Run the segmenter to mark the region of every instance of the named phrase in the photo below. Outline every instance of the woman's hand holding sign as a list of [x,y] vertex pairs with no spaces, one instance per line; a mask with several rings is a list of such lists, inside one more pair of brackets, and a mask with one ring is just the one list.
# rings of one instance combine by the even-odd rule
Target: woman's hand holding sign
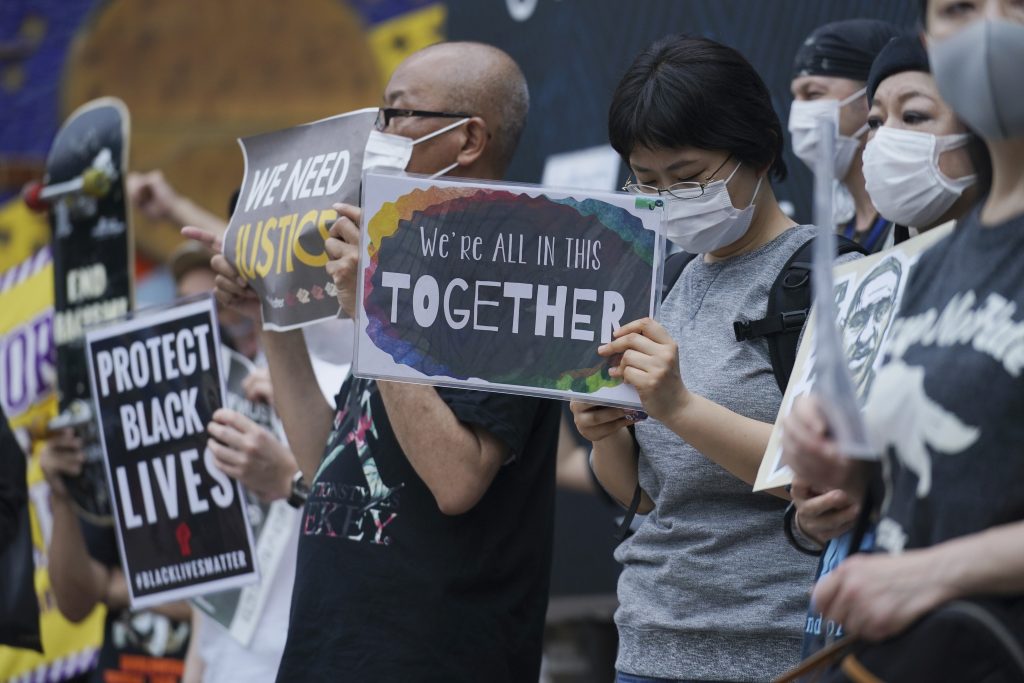
[[684,408],[689,396],[680,374],[678,359],[678,346],[662,325],[651,318],[643,318],[618,328],[613,334],[614,340],[599,347],[598,352],[603,357],[620,357],[618,364],[611,367],[608,374],[612,377],[618,377],[636,388],[646,412],[653,417],[667,423],[673,413]]
[[611,342],[599,347],[598,354],[611,359],[621,356],[609,371],[610,376],[617,377],[636,388],[646,413],[662,423],[703,455],[747,483],[753,484],[773,426],[734,412],[729,408],[689,390],[682,379],[679,365],[678,346],[664,327],[651,318],[641,318],[617,329]]
[[350,205],[338,203],[332,206],[340,215],[331,227],[330,232],[331,237],[325,241],[325,251],[329,258],[325,267],[337,289],[337,297],[343,311],[348,317],[353,318],[356,309],[357,275],[359,268],[359,252],[361,208]]
[[576,427],[579,432],[584,438],[593,443],[603,440],[627,426],[631,423],[624,409],[591,404],[579,401],[570,401],[570,409],[573,414]]

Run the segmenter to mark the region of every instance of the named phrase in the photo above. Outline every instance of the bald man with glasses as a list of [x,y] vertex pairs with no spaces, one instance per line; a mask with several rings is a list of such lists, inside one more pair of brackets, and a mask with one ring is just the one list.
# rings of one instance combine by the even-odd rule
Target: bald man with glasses
[[[560,411],[554,402],[507,395],[351,378],[341,387],[333,407],[319,399],[301,332],[263,332],[280,416],[309,488],[304,506],[289,635],[277,680],[456,681],[520,682],[538,680],[551,560],[555,461]],[[505,52],[479,43],[446,43],[427,48],[405,59],[388,83],[376,127],[389,143],[412,148],[404,169],[410,172],[501,180],[518,143],[528,111],[528,89],[520,69]],[[338,288],[341,307],[351,317],[355,311],[360,209],[338,204],[340,219],[332,226],[327,269]],[[214,258],[221,302],[253,313],[255,299],[223,257]],[[371,135],[366,158],[370,167],[375,136]]]

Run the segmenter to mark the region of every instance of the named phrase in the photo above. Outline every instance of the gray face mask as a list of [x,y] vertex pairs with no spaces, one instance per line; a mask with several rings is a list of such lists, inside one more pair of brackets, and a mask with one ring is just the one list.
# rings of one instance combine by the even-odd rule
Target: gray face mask
[[947,39],[930,41],[928,51],[932,69],[940,94],[962,120],[984,139],[991,140],[1024,137],[1024,90],[1021,86],[1021,69],[1024,64],[1024,26],[1004,21],[978,20]]

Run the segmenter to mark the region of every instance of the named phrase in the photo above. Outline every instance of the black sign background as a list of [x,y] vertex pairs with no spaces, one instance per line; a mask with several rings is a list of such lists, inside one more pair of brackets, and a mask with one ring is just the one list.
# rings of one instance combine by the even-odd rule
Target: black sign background
[[[100,352],[176,331],[205,323],[211,327],[205,341],[211,367],[190,376],[167,380],[119,393],[112,378],[110,395],[102,396],[97,376],[95,387],[112,489],[112,496],[117,512],[117,529],[125,556],[126,575],[135,598],[253,573],[253,561],[240,488],[234,480],[230,481],[235,500],[226,508],[217,507],[209,491],[219,484],[207,471],[203,461],[207,438],[207,431],[149,446],[142,445],[128,452],[122,428],[119,406],[141,400],[148,410],[152,398],[198,386],[197,413],[205,426],[222,403],[220,380],[220,347],[215,333],[216,322],[210,311],[204,311],[92,342],[89,349],[93,370],[97,372],[97,357]],[[135,581],[138,573],[233,551],[244,552],[245,565],[213,576],[197,577],[174,584],[143,588]],[[169,519],[151,466],[149,474],[157,515],[156,524],[147,523],[136,463],[165,457],[174,454],[177,485],[178,518]],[[206,512],[191,514],[179,454],[193,447],[201,455],[193,464],[193,471],[200,476],[199,494],[210,505]],[[132,530],[126,527],[125,509],[116,475],[118,466],[126,466],[133,513],[143,516],[143,525]],[[178,536],[181,523],[189,527],[188,554],[184,554]],[[208,586],[197,593],[211,590]]]

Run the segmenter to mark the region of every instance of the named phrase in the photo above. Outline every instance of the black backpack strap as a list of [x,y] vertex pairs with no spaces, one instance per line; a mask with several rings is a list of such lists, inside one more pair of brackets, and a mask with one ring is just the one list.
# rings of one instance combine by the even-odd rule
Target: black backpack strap
[[[765,318],[753,321],[739,320],[734,322],[734,332],[738,342],[766,336],[775,379],[781,391],[785,392],[795,362],[800,335],[812,304],[811,274],[814,242],[812,238],[799,247],[791,256],[779,273],[770,290]],[[837,255],[852,253],[867,254],[862,245],[837,234]]]
[[678,252],[668,256],[664,264],[662,282],[662,302],[666,297],[679,278],[688,263],[692,261],[697,255],[685,252]]
[[[616,540],[620,542],[626,539],[630,534],[632,522],[636,515],[642,498],[642,490],[639,481],[639,471],[638,474],[638,481],[631,501],[623,519],[615,535]],[[634,448],[638,454],[639,451],[639,444],[636,437],[634,424],[627,426]]]
[[616,534],[616,539],[621,542],[627,538],[630,534],[631,526],[632,522],[636,515],[642,498],[642,490],[638,481],[630,504],[620,525]]
[[[687,264],[695,258],[695,254],[684,252],[678,252],[668,256],[665,261],[662,276],[662,288],[661,299],[664,300],[681,275]],[[631,524],[637,513],[642,497],[642,491],[638,481],[632,500],[615,535],[616,539],[620,542],[629,536]],[[631,425],[628,429],[632,437],[634,445],[639,448],[635,435],[635,428]]]

